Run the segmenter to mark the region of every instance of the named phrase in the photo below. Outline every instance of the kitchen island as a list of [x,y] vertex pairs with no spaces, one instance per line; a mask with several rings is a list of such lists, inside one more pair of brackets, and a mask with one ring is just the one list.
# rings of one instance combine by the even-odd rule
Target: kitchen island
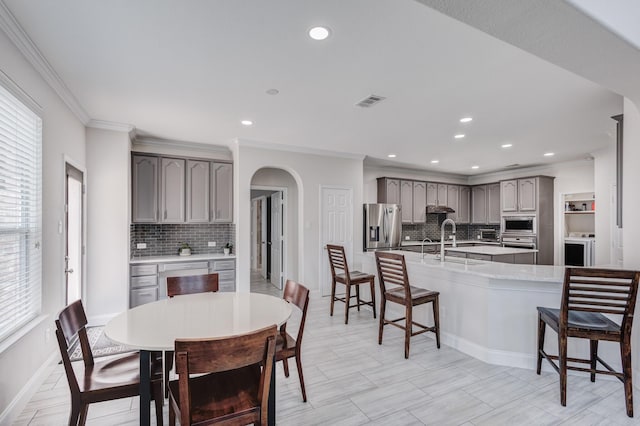
[[535,264],[535,255],[539,250],[521,248],[505,247],[494,245],[480,245],[469,247],[445,247],[445,253],[448,255],[470,259],[483,260],[495,262],[522,264]]

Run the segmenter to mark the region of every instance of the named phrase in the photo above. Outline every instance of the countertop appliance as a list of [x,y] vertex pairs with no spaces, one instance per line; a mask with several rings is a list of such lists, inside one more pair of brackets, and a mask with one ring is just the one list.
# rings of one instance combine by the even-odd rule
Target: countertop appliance
[[536,215],[521,215],[519,216],[502,216],[501,221],[501,234],[503,235],[507,234],[524,235],[535,235],[537,230],[536,223]]
[[483,241],[487,241],[494,242],[498,241],[497,232],[495,229],[480,229],[480,240]]
[[363,239],[363,250],[367,251],[383,249],[398,249],[401,245],[401,237],[402,225],[401,206],[396,204],[364,204],[363,209],[363,222],[364,226]]
[[581,266],[586,267],[595,265],[595,238],[583,237],[565,237],[564,241],[565,261],[565,265],[572,266]]

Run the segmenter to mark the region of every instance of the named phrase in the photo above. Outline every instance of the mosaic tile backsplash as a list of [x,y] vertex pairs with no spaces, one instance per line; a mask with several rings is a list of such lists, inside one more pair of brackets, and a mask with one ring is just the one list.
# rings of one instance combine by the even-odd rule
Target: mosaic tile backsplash
[[[443,215],[428,215],[426,222],[415,224],[402,224],[402,238],[404,241],[406,236],[409,236],[411,240],[420,241],[425,238],[436,239],[440,239],[441,233],[441,225],[446,217]],[[456,224],[456,240],[476,240],[480,234],[480,229],[495,229],[499,235],[500,225]],[[451,227],[447,226],[445,232],[445,239],[447,239],[451,233]]]
[[[192,250],[192,254],[215,253],[223,253],[224,245],[228,242],[235,244],[235,224],[131,224],[130,229],[130,241],[131,253],[132,257],[147,256],[177,255],[180,243],[184,242],[188,243]],[[137,243],[147,243],[147,249],[136,249]],[[208,247],[208,241],[216,241],[216,247]]]

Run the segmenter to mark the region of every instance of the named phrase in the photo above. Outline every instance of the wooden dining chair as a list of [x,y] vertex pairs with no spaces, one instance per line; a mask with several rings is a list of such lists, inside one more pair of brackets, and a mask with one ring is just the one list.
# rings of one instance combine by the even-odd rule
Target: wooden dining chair
[[301,359],[301,345],[309,300],[309,290],[303,285],[291,280],[287,280],[283,294],[283,299],[297,307],[301,312],[300,324],[295,339],[287,332],[287,323],[283,324],[280,329],[276,342],[276,361],[282,361],[284,369],[285,377],[289,377],[288,358],[295,358],[304,403],[307,401]]
[[[349,309],[355,307],[360,311],[360,306],[367,305],[372,307],[374,320],[376,317],[375,298],[374,275],[365,273],[358,271],[350,271],[347,262],[345,252],[343,246],[327,244],[327,248],[330,264],[332,277],[331,294],[330,315],[333,316],[335,301],[341,301],[345,303],[345,324],[348,324]],[[371,301],[362,301],[360,298],[360,284],[370,284]],[[345,297],[336,296],[336,283],[340,283],[345,285]],[[351,298],[356,296],[356,304],[351,306]],[[355,295],[351,295],[351,286],[355,286]]]
[[229,424],[251,424],[266,425],[268,416],[268,400],[274,356],[277,329],[274,325],[248,334],[226,338],[202,339],[179,339],[175,340],[176,366],[178,380],[169,382],[169,425],[174,426],[177,416],[182,426],[220,423]]
[[[537,374],[541,373],[542,358],[547,359],[560,376],[560,398],[562,407],[566,405],[567,370],[589,372],[591,381],[595,382],[596,374],[613,375],[623,382],[624,386],[627,416],[633,417],[631,345],[631,332],[640,272],[589,268],[566,268],[565,272],[560,309],[538,307],[538,343]],[[622,364],[622,372],[618,372],[598,356],[598,344],[599,340],[619,342]],[[585,359],[567,357],[567,338],[581,338],[590,340],[590,359]],[[559,355],[548,355],[544,350],[545,329],[547,325],[557,332]],[[568,362],[588,364],[589,368],[568,365]],[[613,315],[621,318],[620,325],[605,315]],[[606,370],[597,370],[598,361]]]
[[[140,379],[140,360],[138,352],[111,356],[98,360],[94,360],[86,330],[87,321],[82,302],[78,300],[65,307],[59,314],[55,321],[56,327],[56,335],[65,371],[71,394],[71,411],[69,419],[69,425],[84,425],[86,422],[89,404],[139,395]],[[162,394],[161,365],[153,362],[152,369],[151,395],[155,402],[157,425],[162,426],[163,422],[162,411],[163,398]],[[83,356],[83,362],[71,362],[69,354],[69,344],[78,338]]]
[[[376,262],[382,297],[380,312],[379,335],[379,344],[382,344],[384,325],[392,325],[405,330],[405,358],[409,358],[410,344],[410,337],[430,331],[435,333],[437,348],[440,348],[439,305],[439,292],[416,287],[410,285],[407,273],[404,255],[387,252],[375,252]],[[434,322],[434,326],[429,327],[413,321],[413,306],[432,303]],[[387,321],[385,317],[386,305],[387,301],[403,305],[405,309],[405,317]],[[413,325],[419,327],[419,331],[413,332]],[[405,326],[398,323],[404,320]]]

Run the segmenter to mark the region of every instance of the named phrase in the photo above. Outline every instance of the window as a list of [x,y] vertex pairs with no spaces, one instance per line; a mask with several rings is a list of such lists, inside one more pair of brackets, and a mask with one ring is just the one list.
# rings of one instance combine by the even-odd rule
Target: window
[[42,209],[41,196],[41,164],[42,122],[39,116],[26,106],[0,84],[0,341],[2,341],[39,315],[41,310],[41,213]]

